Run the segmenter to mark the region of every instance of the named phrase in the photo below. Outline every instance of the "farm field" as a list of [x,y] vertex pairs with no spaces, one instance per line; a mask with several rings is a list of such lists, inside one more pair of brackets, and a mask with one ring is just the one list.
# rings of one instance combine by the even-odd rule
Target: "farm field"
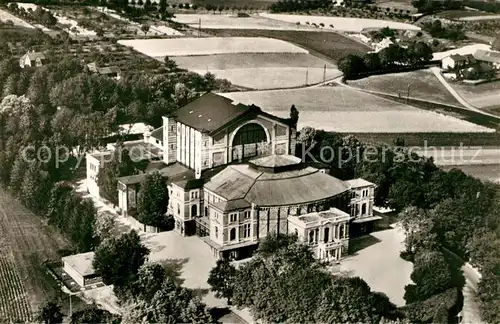
[[386,27],[397,30],[421,30],[420,27],[409,24],[391,21],[371,19],[359,18],[335,17],[319,16],[297,15],[276,14],[262,13],[259,16],[263,17],[291,23],[295,23],[300,22],[300,24],[306,24],[306,22],[325,25],[325,29],[330,28],[329,26],[333,25],[333,30],[352,32],[360,32],[366,28],[375,28],[379,29]]
[[139,52],[151,57],[172,56],[203,55],[220,54],[245,53],[308,53],[308,51],[297,46],[284,41],[269,38],[259,37],[245,38],[247,37],[211,37],[207,38],[189,38],[167,39],[147,39],[121,40],[117,42],[125,46],[129,46]]
[[298,128],[306,126],[332,131],[347,133],[381,133],[442,132],[494,132],[494,130],[452,117],[437,113],[416,108],[343,87],[338,86],[334,87],[320,87],[304,89],[265,91],[244,92],[222,93],[227,97],[233,99],[235,103],[256,104],[267,112],[283,117],[288,117],[291,105],[295,105],[300,113]]
[[44,224],[41,218],[31,213],[0,188],[0,233],[2,234],[0,262],[0,321],[4,322],[4,319],[9,318],[13,321],[29,321],[33,312],[37,309],[40,304],[59,294],[59,287],[53,285],[52,279],[45,271],[41,263],[47,259],[56,260],[60,258],[58,251],[69,248],[69,244],[60,234],[56,232],[48,225]]
[[194,28],[199,28],[201,23],[201,29],[246,29],[295,30],[305,29],[308,30],[317,30],[317,29],[304,25],[297,26],[294,22],[292,23],[264,18],[257,15],[253,15],[250,17],[238,17],[233,14],[176,14],[173,20],[180,23],[186,24]]
[[[150,25],[149,32],[145,35],[141,29],[141,24],[131,21],[126,18],[119,15],[116,11],[103,7],[94,7],[94,14],[98,14],[100,19],[98,20],[105,20],[104,17],[108,17],[108,20],[119,26],[126,26],[126,29],[122,28],[117,28],[111,24],[106,24],[105,30],[113,30],[115,35],[124,36],[141,35],[148,36],[182,36],[183,34],[176,30],[165,25],[160,25],[156,23]],[[87,22],[92,24],[94,19]]]
[[35,29],[33,28],[36,28],[23,20],[19,18],[4,10],[0,9],[0,21],[5,23],[5,22],[9,20],[13,22],[15,26],[16,26]]
[[500,164],[491,164],[489,165],[471,165],[451,166],[441,167],[445,170],[449,170],[453,168],[457,168],[462,170],[465,173],[469,175],[480,179],[484,181],[492,181],[500,184]]
[[485,13],[482,14],[484,15],[476,16],[465,17],[459,18],[459,20],[464,21],[475,21],[494,20],[498,20],[500,19],[500,15],[489,15]]
[[450,10],[446,11],[443,11],[438,13],[437,15],[442,18],[453,20],[457,19],[460,20],[463,18],[467,18],[487,16],[494,16],[493,14],[485,12],[480,11],[462,10]]
[[328,59],[336,61],[348,54],[356,54],[365,53],[371,50],[369,47],[361,43],[334,32],[316,32],[284,30],[233,29],[204,30],[214,36],[229,37],[266,37],[278,39],[295,44],[307,49],[313,54],[323,56]]
[[467,101],[475,107],[484,109],[492,113],[500,116],[500,82],[492,82],[476,85],[469,85],[450,82],[450,85]]
[[358,80],[349,81],[349,85],[362,89],[379,92],[392,95],[400,96],[406,98],[409,90],[409,97],[427,101],[432,101],[448,105],[461,106],[460,104],[440,82],[431,71],[427,70],[414,71],[372,76]]
[[[335,78],[341,76],[341,72],[332,64],[310,54],[296,53],[277,54],[273,53],[266,54],[229,54],[194,56],[179,56],[173,58],[180,67],[203,75],[207,72],[211,72],[219,78],[227,79],[234,84],[255,89],[270,89],[302,86],[306,84],[314,84]],[[162,57],[158,60],[162,61]]]

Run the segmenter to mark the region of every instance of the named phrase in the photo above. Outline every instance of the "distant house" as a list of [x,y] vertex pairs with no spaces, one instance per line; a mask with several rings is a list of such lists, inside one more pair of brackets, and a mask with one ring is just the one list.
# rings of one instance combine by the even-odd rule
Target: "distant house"
[[21,68],[30,67],[37,67],[41,66],[46,62],[46,58],[44,54],[40,52],[38,52],[30,51],[22,56],[19,61],[19,64]]
[[385,48],[389,47],[390,45],[394,44],[392,40],[389,38],[385,38],[380,41],[380,42],[372,44],[375,50],[373,51],[378,52]]
[[102,283],[102,278],[98,275],[96,273],[93,267],[94,252],[88,252],[79,254],[67,256],[62,258],[63,266],[63,271],[73,279],[80,287],[84,287],[95,284]]
[[442,59],[441,64],[442,62],[442,68],[446,70],[451,69],[459,68],[463,68],[476,64],[476,60],[473,55],[469,54],[463,55],[456,54],[452,54]]
[[474,57],[477,61],[482,62],[487,64],[495,69],[500,69],[500,52],[492,51],[481,50],[479,49],[474,53]]
[[101,75],[107,76],[111,78],[114,78],[118,80],[120,79],[120,70],[119,68],[115,66],[110,66],[100,67],[95,62],[87,64],[87,67],[90,72],[97,73]]

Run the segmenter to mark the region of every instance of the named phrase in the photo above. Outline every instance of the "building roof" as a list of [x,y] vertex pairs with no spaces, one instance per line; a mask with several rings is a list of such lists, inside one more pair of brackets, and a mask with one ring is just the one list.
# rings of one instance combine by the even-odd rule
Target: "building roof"
[[375,186],[375,184],[365,180],[361,178],[356,178],[358,179],[354,179],[345,181],[350,187],[351,188],[358,188],[370,186]]
[[246,164],[231,165],[210,179],[205,185],[206,190],[211,191],[229,201],[243,199],[249,204],[254,203],[261,207],[272,206],[295,205],[322,200],[336,196],[348,190],[349,186],[342,181],[319,171],[320,170],[311,167],[307,167],[297,170],[285,171],[277,173],[266,172],[257,170]]
[[82,276],[87,276],[94,275],[95,271],[92,264],[94,257],[94,252],[89,252],[67,256],[62,258],[63,262],[71,266],[76,272]]
[[247,112],[249,107],[241,104],[235,105],[232,104],[232,100],[209,92],[189,103],[176,111],[175,118],[177,121],[200,131],[213,131],[218,129],[237,117]]
[[460,54],[454,54],[447,56],[457,62],[460,61],[466,61],[475,62],[475,59],[473,55],[469,54],[462,55]]
[[33,52],[29,52],[24,55],[23,56],[22,58],[28,57],[31,60],[29,61],[34,61],[38,58],[41,58],[39,59],[44,60],[46,58],[44,54],[40,52],[35,52],[31,51]]
[[305,225],[310,225],[318,223],[335,222],[348,220],[351,218],[350,215],[336,208],[331,208],[327,210],[319,212],[314,212],[302,215],[294,216],[295,215],[289,216],[291,220],[299,221]]
[[494,63],[500,63],[500,52],[493,51],[489,51],[478,49],[474,54],[474,56],[478,61],[482,61]]
[[160,127],[151,132],[150,136],[161,141],[163,141],[163,127]]
[[194,172],[186,167],[179,163],[175,163],[168,165],[160,161],[155,161],[150,163],[146,169],[146,172],[140,174],[121,177],[116,180],[126,185],[131,185],[140,183],[145,178],[147,174],[157,171],[164,177],[166,178],[168,183],[180,183],[181,187],[184,181],[194,180]]
[[258,107],[254,105],[233,104],[233,100],[210,92],[209,92],[178,109],[175,113],[175,119],[179,122],[202,132],[207,132],[212,133],[217,131],[225,125],[250,112],[256,113],[276,120],[285,124],[286,120],[264,112]]
[[303,161],[299,158],[291,155],[271,155],[251,160],[251,163],[257,166],[273,168],[282,167],[300,164]]

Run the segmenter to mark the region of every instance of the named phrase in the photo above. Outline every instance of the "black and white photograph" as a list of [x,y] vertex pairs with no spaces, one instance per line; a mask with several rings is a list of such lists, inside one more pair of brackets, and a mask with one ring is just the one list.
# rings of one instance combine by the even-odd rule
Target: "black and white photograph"
[[0,323],[87,324],[187,323],[256,324],[500,324],[500,0],[31,0],[19,2],[0,0]]

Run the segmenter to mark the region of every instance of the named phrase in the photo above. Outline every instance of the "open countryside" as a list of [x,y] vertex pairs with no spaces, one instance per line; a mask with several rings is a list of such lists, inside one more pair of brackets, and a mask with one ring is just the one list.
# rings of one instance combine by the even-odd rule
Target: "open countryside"
[[[31,3],[6,4],[0,3],[0,109],[0,133],[0,234],[0,322],[125,322],[210,322],[238,324],[286,322],[301,323],[500,323],[500,284],[494,270],[500,265],[498,217],[500,186],[476,180],[500,182],[500,150],[498,146],[500,125],[500,63],[476,60],[476,51],[500,51],[499,20],[484,8],[445,8],[457,4],[407,0],[362,2],[263,0],[195,0],[107,2],[102,8],[86,0],[77,5],[47,0],[38,5]],[[324,165],[296,157],[294,143],[317,146],[310,154],[320,161],[322,147],[358,149],[383,148],[394,154],[405,153],[402,161],[354,161]],[[24,165],[17,148],[39,143],[69,146],[76,158],[85,157],[78,170],[71,159],[55,169],[50,162]],[[156,160],[135,163],[135,154],[123,154],[121,149],[139,147]],[[461,37],[474,24],[486,41]],[[60,257],[70,254],[78,261],[74,268]],[[91,305],[67,295],[68,287]],[[59,264],[51,277],[46,261]],[[438,147],[425,150],[427,138]],[[410,152],[418,154],[418,160],[409,162]],[[464,141],[472,146],[455,148]]]
[[248,92],[223,93],[223,95],[237,102],[248,104],[254,104],[265,108],[267,112],[283,117],[288,114],[289,107],[293,104],[301,110],[301,117],[298,127],[311,126],[329,131],[361,133],[379,132],[383,133],[440,132],[494,132],[495,130],[484,127],[449,116],[416,108],[403,104],[398,103],[369,94],[360,92],[340,86],[304,89]]

